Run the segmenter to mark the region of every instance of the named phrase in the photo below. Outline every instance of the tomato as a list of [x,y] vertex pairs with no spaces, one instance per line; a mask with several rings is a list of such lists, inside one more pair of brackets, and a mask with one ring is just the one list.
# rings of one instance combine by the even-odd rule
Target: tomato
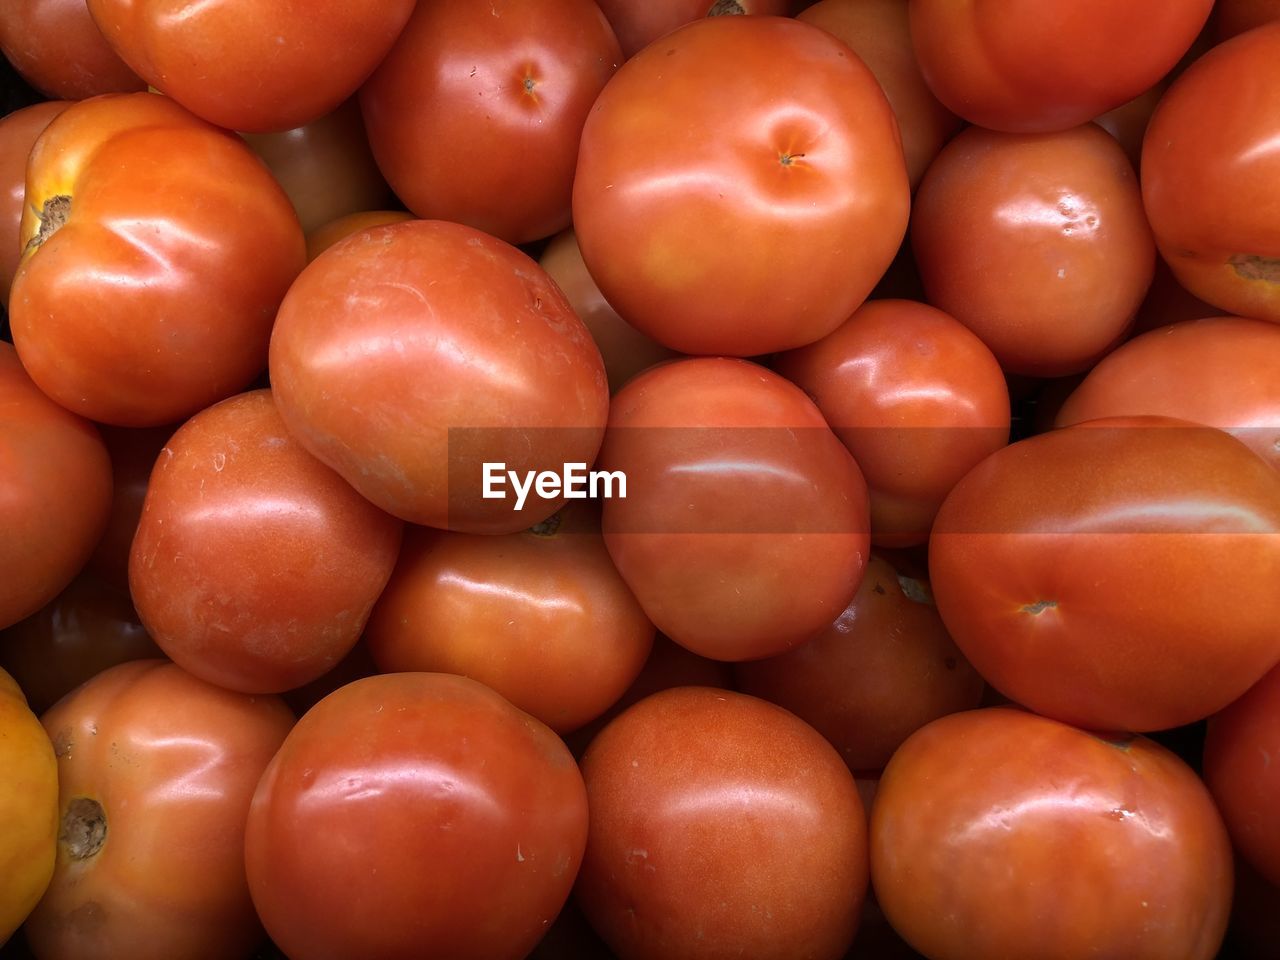
[[797,14],[797,19],[823,28],[850,46],[874,73],[894,111],[900,129],[908,174],[912,190],[916,187],[929,164],[945,144],[962,127],[959,118],[940,103],[926,84],[915,57],[910,30],[907,0],[821,0]]
[[305,125],[332,111],[355,92],[390,49],[413,10],[413,0],[392,0],[361,6],[327,0],[318,2],[261,4],[252,0],[220,0],[175,8],[171,0],[88,0],[89,11],[113,48],[146,82],[204,119],[228,129],[257,132],[281,131]]
[[997,707],[945,716],[917,732],[897,751],[881,778],[871,816],[870,863],[875,896],[890,922],[914,947],[934,960],[987,960],[994,957],[1076,958],[1095,955],[1140,960],[1211,960],[1222,941],[1231,901],[1231,853],[1223,824],[1206,789],[1189,767],[1167,750],[1142,736],[1109,740],[1017,709]]
[[165,97],[142,93],[98,98],[68,107],[41,135],[30,158],[22,232],[27,248],[12,287],[10,309],[13,337],[24,366],[42,390],[67,407],[94,420],[124,426],[149,426],[175,422],[245,387],[265,367],[270,331],[278,304],[304,262],[304,239],[289,200],[253,152],[238,137],[202,122]]
[[706,17],[742,15],[785,15],[789,12],[787,0],[655,0],[642,4],[632,3],[627,0],[599,0],[599,5],[616,33],[625,58],[630,58],[643,48],[677,28],[695,20]]
[[48,736],[28,706],[22,692],[9,674],[0,668],[0,768],[6,772],[0,783],[0,945],[4,944],[26,918],[44,893],[53,874],[58,825],[57,802],[58,786],[56,761]]
[[269,766],[254,797],[245,841],[245,860],[254,903],[275,943],[293,960],[376,956],[388,960],[441,956],[466,960],[519,960],[533,948],[568,897],[587,838],[587,800],[580,773],[564,744],[549,729],[474,680],[441,674],[403,673],[362,679],[337,690],[304,715]]
[[106,447],[93,425],[50,401],[27,376],[12,345],[0,341],[0,531],[0,584],[0,629],[29,616],[58,594],[86,563],[107,522],[112,496],[111,465]]
[[635,377],[614,398],[599,466],[627,477],[626,496],[603,500],[604,540],[618,569],[659,631],[697,654],[723,660],[743,660],[779,654],[828,626],[853,596],[861,579],[869,548],[869,511],[865,481],[852,457],[830,430],[816,406],[795,386],[760,366],[738,359],[694,358],[663,364]]
[[1173,83],[1153,114],[1144,143],[1141,169],[1142,195],[1156,242],[1179,282],[1189,291],[1224,312],[1280,322],[1280,187],[1280,22],[1273,22],[1220,44],[1198,59]]
[[1097,365],[1065,402],[1056,420],[1059,426],[1109,416],[1162,415],[1221,428],[1231,433],[1280,470],[1280,325],[1228,316],[1189,321],[1149,332],[1127,342]]
[[929,567],[938,610],[958,646],[991,685],[1018,703],[1043,714],[1093,729],[1161,730],[1205,718],[1238,697],[1280,659],[1280,593],[1256,588],[1280,573],[1280,476],[1238,440],[1219,430],[1165,418],[1107,418],[1026,439],[993,454],[958,483],[940,509],[929,544]]
[[[366,497],[394,515],[414,523],[476,533],[517,532],[545,519],[566,500],[559,494],[532,493],[521,503],[509,485],[486,487],[483,463],[495,464],[500,475],[564,471],[566,463],[591,464],[602,440],[609,394],[599,350],[555,283],[524,253],[471,227],[440,221],[407,221],[371,228],[347,237],[318,256],[297,279],[281,307],[271,339],[270,374],[278,405],[288,427],[308,451],[333,468]],[[484,497],[487,488],[506,497]]]
[[687,687],[654,694],[622,713],[597,736],[581,761],[591,810],[589,839],[575,895],[589,921],[621,960],[668,957],[697,958],[842,958],[852,942],[867,885],[866,823],[857,787],[835,750],[814,730],[783,709],[746,695],[709,688]]
[[324,674],[356,645],[372,607],[393,571],[404,525],[363,498],[342,478],[308,454],[288,432],[269,390],[257,390],[222,401],[193,417],[177,431],[161,453],[150,480],[130,558],[129,585],[141,621],[164,652],[193,675],[220,686],[249,693],[276,693],[307,683]]
[[1214,0],[1047,0],[1024,0],[995,4],[972,0],[910,0],[910,22],[916,55],[929,86],[946,106],[972,123],[989,129],[1016,132],[1045,132],[1070,129],[1136,97],[1166,75],[1190,47],[1209,16]]
[[33,952],[43,960],[106,958],[223,958],[247,955],[262,936],[248,892],[242,853],[245,822],[256,783],[293,723],[293,715],[276,697],[251,697],[211,686],[162,661],[139,661],[109,668],[64,699],[42,717],[58,757],[60,831],[53,882],[24,928]]
[[1137,314],[1130,335],[1135,335],[1187,320],[1205,319],[1221,315],[1221,310],[1206,303],[1193,295],[1177,281],[1164,259],[1158,256],[1153,282]]
[[377,164],[403,203],[419,217],[463,222],[516,244],[540,239],[568,227],[570,220],[570,197],[579,138],[589,108],[622,59],[615,35],[593,0],[492,0],[486,3],[460,3],[455,0],[418,0],[413,16],[388,56],[361,90],[360,100]]
[[1204,775],[1237,849],[1270,885],[1280,886],[1280,763],[1274,762],[1280,755],[1280,666],[1273,669],[1243,695],[1210,719],[1204,747]]
[[773,368],[806,391],[860,466],[870,491],[872,542],[900,546],[924,542],[939,505],[954,484],[978,462],[1008,442],[1010,430],[1010,399],[1003,372],[989,349],[961,323],[940,310],[921,303],[893,299],[867,302],[837,329],[814,344],[781,354],[772,361]]
[[1220,42],[1257,27],[1275,20],[1280,20],[1280,0],[1216,0],[1210,21],[1214,36]]
[[757,355],[811,343],[833,330],[865,299],[895,255],[908,223],[909,186],[896,119],[875,76],[843,43],[811,24],[778,17],[732,16],[698,20],[669,34],[625,63],[601,92],[583,128],[573,195],[574,226],[585,264],[606,298],[626,321],[673,350],[695,354]]
[[1117,141],[1092,123],[1069,130],[1045,134],[1012,134],[969,128],[950,141],[931,166],[918,190],[912,214],[911,241],[929,302],[959,319],[982,339],[1008,372],[1044,377],[1083,371],[1124,337],[1153,277],[1155,250],[1134,172]]
[[387,210],[364,210],[340,216],[317,227],[307,235],[307,256],[309,262],[343,238],[371,227],[414,219],[413,215],[405,211]]
[[50,97],[77,100],[108,93],[137,92],[146,89],[146,83],[128,67],[111,47],[92,18],[84,0],[8,0],[0,9],[0,51],[29,83]]
[[9,292],[21,252],[19,231],[24,205],[27,159],[38,136],[53,119],[71,104],[67,101],[47,101],[19,109],[0,119],[0,306],[7,304]]

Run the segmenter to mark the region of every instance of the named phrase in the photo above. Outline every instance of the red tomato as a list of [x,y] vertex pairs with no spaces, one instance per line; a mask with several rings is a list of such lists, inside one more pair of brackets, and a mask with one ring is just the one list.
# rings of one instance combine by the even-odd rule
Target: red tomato
[[374,4],[353,4],[328,0],[263,4],[254,0],[219,0],[175,7],[171,0],[88,0],[88,10],[114,49],[147,83],[205,119],[228,129],[258,132],[286,130],[307,124],[332,111],[353,94],[384,57],[412,13],[413,0],[383,0]]
[[382,672],[417,671],[462,674],[485,684],[559,733],[573,731],[601,714],[620,697],[639,672],[653,644],[654,628],[610,560],[600,532],[598,511],[585,505],[571,505],[530,530],[504,536],[486,536],[411,528],[394,575],[378,601],[364,637]]
[[47,101],[17,110],[0,119],[0,307],[7,304],[9,292],[21,253],[20,226],[24,205],[27,160],[36,139],[52,120],[70,105],[69,101]]
[[1220,42],[1257,27],[1275,20],[1280,20],[1280,0],[1216,0],[1210,22],[1215,37]]
[[245,824],[256,783],[293,723],[292,713],[275,697],[250,697],[211,686],[162,661],[141,661],[115,666],[76,690],[42,717],[58,757],[60,832],[53,883],[24,928],[33,952],[43,960],[110,960],[114,958],[211,960],[247,956],[263,936],[247,886],[243,857]]
[[925,542],[941,500],[968,470],[1010,440],[1010,396],[999,363],[979,338],[951,316],[924,304],[902,300],[879,300],[866,303],[835,331],[813,344],[775,357],[772,368],[806,391],[861,468],[870,492],[872,542],[882,545],[903,546]]
[[894,927],[918,950],[934,960],[984,960],[1029,957],[1063,960],[1092,956],[1122,957],[1126,960],[1211,960],[1222,941],[1232,897],[1231,851],[1222,822],[1206,789],[1191,769],[1170,752],[1143,737],[1106,740],[1055,721],[1010,708],[991,708],[946,716],[917,732],[897,751],[881,778],[872,812],[870,846],[872,883],[880,906]]
[[27,248],[12,287],[10,310],[14,342],[31,377],[56,401],[93,420],[125,426],[148,426],[175,422],[243,388],[264,369],[272,321],[282,296],[304,263],[304,238],[289,200],[256,156],[237,136],[199,121],[166,97],[146,93],[97,98],[68,107],[41,135],[30,159],[22,233]]
[[595,738],[581,762],[591,810],[590,834],[575,895],[586,916],[620,960],[725,958],[839,960],[853,940],[867,882],[866,825],[857,786],[834,749],[814,730],[781,708],[746,695],[709,688],[688,687],[656,693],[622,713]]
[[286,429],[269,390],[260,390],[230,398],[196,415],[174,434],[160,455],[151,478],[130,557],[129,583],[140,619],[165,654],[197,677],[245,693],[279,693],[319,678],[357,643],[371,609],[393,571],[404,525],[363,498],[338,475],[305,452]]
[[1037,133],[1070,129],[1138,96],[1170,71],[1191,45],[1208,18],[1214,0],[1017,0],[995,4],[973,0],[910,0],[911,29],[917,57],[929,86],[946,106],[974,124],[995,130]]
[[678,27],[704,17],[751,14],[766,15],[785,15],[789,12],[787,0],[651,0],[645,3],[636,3],[629,0],[599,0],[598,4],[615,30],[625,58],[630,58],[642,48]]
[[106,447],[94,426],[49,400],[27,376],[12,345],[0,341],[0,531],[0,629],[31,615],[55,597],[86,563],[107,522],[112,493],[111,465]]
[[7,0],[0,8],[0,51],[29,83],[50,97],[78,100],[102,94],[143,91],[147,84],[125,64],[111,47],[92,18],[84,0]]
[[1204,775],[1237,849],[1269,884],[1280,886],[1280,667],[1273,669],[1242,696],[1209,720],[1204,750]]
[[779,17],[728,17],[701,20],[682,27],[630,59],[601,92],[583,130],[573,197],[574,224],[585,263],[608,301],[627,322],[674,350],[698,354],[755,355],[809,344],[830,332],[861,304],[892,260],[906,228],[910,191],[896,119],[873,73],[842,43],[818,27]]
[[1162,418],[1113,418],[1043,434],[1006,447],[978,465],[952,491],[938,514],[929,546],[931,580],[940,614],[959,647],[989,683],[1012,699],[1040,713],[1093,729],[1157,730],[1201,720],[1238,697],[1280,659],[1280,592],[1257,588],[1280,574],[1280,476],[1236,439],[1218,430]]
[[245,861],[254,902],[272,939],[293,960],[366,957],[413,960],[426,956],[481,960],[519,960],[532,949],[567,899],[580,864],[587,833],[587,800],[580,773],[564,744],[550,730],[474,680],[441,674],[403,673],[355,681],[320,702],[300,720],[265,773],[252,803],[245,843]]
[[406,221],[363,230],[330,247],[305,269],[283,302],[272,335],[269,372],[282,416],[302,445],[386,511],[414,523],[477,533],[512,533],[545,519],[566,500],[562,495],[531,492],[521,507],[510,483],[488,488],[506,497],[485,497],[483,463],[500,464],[523,480],[531,473],[563,471],[568,463],[591,464],[600,445],[608,407],[608,386],[599,350],[555,283],[525,253],[469,227],[442,221]]
[[1056,421],[1059,426],[1109,416],[1161,415],[1216,427],[1232,433],[1264,459],[1280,470],[1280,325],[1228,316],[1180,323],[1141,335],[1118,348],[1096,366],[1063,404]]
[[360,100],[374,154],[382,171],[402,202],[418,216],[462,222],[517,244],[548,236],[569,226],[571,190],[580,134],[590,106],[623,58],[615,35],[593,0],[492,0],[482,3],[447,0],[418,0],[413,16],[388,56],[361,90]]
[[723,660],[741,660],[776,655],[828,627],[859,587],[869,548],[869,510],[865,483],[853,458],[830,430],[816,406],[790,382],[746,360],[699,357],[661,365],[637,376],[615,396],[599,465],[627,477],[626,497],[603,501],[604,538],[616,566],[659,631],[697,654]]
[[1180,283],[1189,291],[1224,312],[1280,322],[1280,122],[1280,22],[1274,22],[1218,45],[1194,63],[1173,83],[1153,114],[1144,143],[1141,170],[1143,201],[1160,250]]
[[977,334],[1009,372],[1041,377],[1063,375],[1085,369],[1123,338],[1153,278],[1155,250],[1134,171],[1116,140],[1092,123],[1069,130],[1045,134],[1009,134],[970,127],[950,142],[933,163],[919,188],[912,214],[911,241],[929,302],[953,315]]

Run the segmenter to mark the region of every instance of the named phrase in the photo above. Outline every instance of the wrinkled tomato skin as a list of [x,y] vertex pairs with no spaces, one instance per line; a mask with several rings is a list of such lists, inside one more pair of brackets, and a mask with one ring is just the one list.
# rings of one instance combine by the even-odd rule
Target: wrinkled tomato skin
[[354,957],[414,960],[427,955],[468,960],[519,960],[528,954],[566,902],[581,860],[587,833],[587,799],[580,772],[564,744],[546,727],[474,680],[440,674],[400,673],[359,680],[336,691],[303,716],[264,775],[253,801],[245,843],[245,861],[254,902],[273,940],[293,960],[343,960]]
[[1105,418],[1025,439],[991,455],[956,485],[939,512],[929,543],[929,574],[940,614],[959,647],[993,688],[1038,713],[1085,727],[1143,732],[1171,728],[1203,719],[1236,699],[1280,659],[1280,639],[1274,627],[1280,614],[1280,594],[1256,586],[1280,576],[1280,476],[1236,438],[1215,429],[1163,417]]
[[742,956],[765,960],[838,960],[853,940],[866,889],[866,823],[857,786],[833,748],[815,731],[783,709],[744,694],[702,687],[686,687],[653,694],[619,715],[594,740],[581,761],[591,809],[590,836],[575,895],[589,921],[621,960],[680,957],[692,960]]
[[24,205],[27,159],[38,136],[56,116],[69,106],[71,102],[54,100],[35,104],[16,110],[0,119],[0,305],[7,304],[10,288],[21,254],[20,226]]
[[84,0],[11,0],[0,7],[0,51],[30,84],[48,96],[69,100],[77,100],[108,93],[140,92],[147,84],[131,70],[111,47],[92,18]]
[[1131,960],[1211,960],[1216,954],[1226,928],[1232,893],[1232,856],[1223,823],[1203,783],[1181,759],[1143,736],[1110,740],[1017,709],[1000,707],[949,715],[918,731],[899,749],[881,777],[870,821],[871,879],[883,913],[913,947],[935,960],[988,960],[995,957],[1032,957],[1061,960],[1092,956]]

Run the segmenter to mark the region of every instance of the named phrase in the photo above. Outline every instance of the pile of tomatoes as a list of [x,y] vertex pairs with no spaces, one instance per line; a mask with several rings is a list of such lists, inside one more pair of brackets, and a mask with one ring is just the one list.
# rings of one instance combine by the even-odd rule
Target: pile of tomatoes
[[0,19],[13,99],[0,127],[0,293],[7,307],[0,370],[0,949],[3,958],[470,958],[1082,960],[1280,956],[1280,3],[1275,0],[716,0],[386,0],[376,4],[8,0]]

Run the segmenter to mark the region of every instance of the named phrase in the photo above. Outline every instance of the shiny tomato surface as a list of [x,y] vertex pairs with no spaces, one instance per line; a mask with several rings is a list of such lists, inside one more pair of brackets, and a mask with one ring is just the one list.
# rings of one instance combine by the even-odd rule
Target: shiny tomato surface
[[24,206],[27,160],[35,141],[48,124],[69,105],[69,101],[54,100],[34,104],[17,110],[0,119],[0,305],[6,304],[12,282],[20,257],[22,244],[19,230]]
[[84,0],[9,0],[0,9],[0,51],[30,84],[50,97],[77,100],[108,93],[137,92],[146,89],[146,83],[130,69],[111,47],[94,21]]

